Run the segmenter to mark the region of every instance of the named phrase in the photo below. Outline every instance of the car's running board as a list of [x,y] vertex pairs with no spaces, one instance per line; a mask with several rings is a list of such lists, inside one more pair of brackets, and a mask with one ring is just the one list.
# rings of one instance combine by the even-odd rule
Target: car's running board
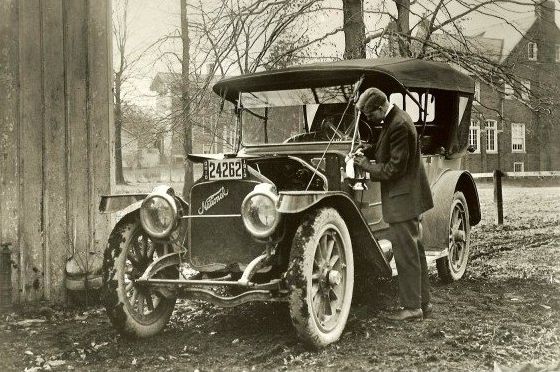
[[[448,250],[447,248],[441,251],[426,251],[426,260],[428,265],[430,265],[434,263],[437,259],[448,256]],[[392,271],[392,275],[393,277],[398,275],[394,258],[390,260],[390,266]]]

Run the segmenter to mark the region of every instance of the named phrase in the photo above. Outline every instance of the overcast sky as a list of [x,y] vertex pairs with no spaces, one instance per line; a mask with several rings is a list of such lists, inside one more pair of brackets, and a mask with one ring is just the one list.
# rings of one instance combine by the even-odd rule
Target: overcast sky
[[[162,36],[175,32],[180,28],[179,0],[165,0],[161,1],[149,0],[129,0],[129,27],[130,37],[128,43],[128,52],[137,52],[143,50],[149,45]],[[169,67],[160,62],[154,62],[157,51],[143,59],[138,68],[138,72],[126,90],[128,95],[124,98],[138,104],[147,105],[153,104],[154,93],[149,91],[150,82],[158,71],[168,71]],[[329,11],[327,15],[317,16],[317,32],[323,33],[341,26],[342,22],[342,11]],[[495,19],[490,19],[481,15],[473,14],[463,23],[468,33],[478,31],[486,25],[499,22]],[[341,56],[344,49],[343,33],[339,33],[330,38],[330,42],[325,48],[332,48],[327,54]],[[370,16],[365,18],[367,31],[372,31],[377,28],[382,27],[386,24],[386,20]],[[508,15],[508,19],[516,19],[533,14],[527,8],[515,9]],[[376,8],[381,0],[366,0],[364,7],[367,10]],[[329,0],[331,6],[341,8],[342,0]],[[202,4],[207,4],[218,0],[204,0]],[[460,11],[460,7],[455,6],[452,11]],[[198,1],[189,0],[189,3],[198,3]],[[395,6],[390,1],[391,9]],[[413,19],[411,25],[417,22]],[[115,4],[120,0],[114,0]]]

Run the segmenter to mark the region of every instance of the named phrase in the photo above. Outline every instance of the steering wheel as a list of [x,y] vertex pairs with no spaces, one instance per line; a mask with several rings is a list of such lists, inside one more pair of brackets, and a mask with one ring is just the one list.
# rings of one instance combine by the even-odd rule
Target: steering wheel
[[332,136],[327,133],[327,136],[331,139],[335,137],[336,137],[341,140],[345,140],[347,136],[342,132],[335,127],[330,121],[326,121],[326,119],[323,119],[321,126],[325,132],[332,132]]

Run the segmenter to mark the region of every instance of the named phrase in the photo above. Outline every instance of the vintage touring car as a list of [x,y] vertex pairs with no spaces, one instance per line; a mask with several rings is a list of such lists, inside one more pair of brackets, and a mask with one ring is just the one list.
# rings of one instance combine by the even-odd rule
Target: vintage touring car
[[429,261],[435,261],[440,278],[446,282],[461,279],[468,261],[470,227],[480,222],[480,208],[476,187],[470,174],[461,169],[461,159],[468,151],[468,135],[474,84],[470,78],[445,64],[411,59],[373,59],[314,64],[227,78],[214,85],[214,92],[235,106],[238,145],[235,153],[216,155],[188,155],[191,162],[202,163],[203,173],[187,195],[178,196],[171,187],[159,185],[149,194],[104,196],[99,209],[105,213],[121,210],[122,217],[111,232],[104,258],[104,302],[113,325],[123,335],[139,337],[152,336],[161,330],[170,318],[177,298],[202,299],[221,306],[236,306],[251,301],[287,302],[297,335],[310,347],[321,347],[337,340],[343,331],[349,314],[355,284],[376,283],[372,278],[390,277],[396,273],[391,266],[391,244],[381,210],[380,186],[353,168],[350,155],[361,143],[375,143],[381,129],[367,123],[354,106],[359,93],[371,86],[384,90],[392,102],[408,112],[417,126],[424,164],[430,181],[435,207],[423,216],[423,241]]

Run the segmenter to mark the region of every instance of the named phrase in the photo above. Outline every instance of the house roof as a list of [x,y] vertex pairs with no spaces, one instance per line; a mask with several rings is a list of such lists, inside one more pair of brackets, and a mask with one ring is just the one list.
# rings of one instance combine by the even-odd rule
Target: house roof
[[533,13],[532,15],[510,21],[497,23],[492,25],[470,30],[471,35],[435,33],[430,36],[431,40],[436,44],[449,49],[461,52],[468,52],[487,57],[493,62],[502,63],[505,61],[515,47],[523,38],[538,19]]
[[213,91],[233,102],[237,100],[239,92],[246,91],[256,91],[293,89],[353,83],[363,76],[368,80],[381,85],[405,86],[409,88],[423,88],[459,91],[472,94],[474,90],[474,83],[470,77],[458,71],[445,63],[406,58],[380,58],[376,59],[355,59],[332,62],[301,65],[277,70],[260,72],[232,77],[221,80],[213,86]]
[[496,42],[491,40],[497,40],[501,41],[501,51],[499,54],[499,58],[497,61],[501,63],[507,58],[515,47],[523,38],[537,20],[537,18],[533,13],[532,15],[514,20],[498,23],[482,28],[472,30],[474,34],[471,38],[479,43],[484,51],[483,45],[491,45]]
[[158,92],[158,93],[162,93],[181,82],[181,74],[177,73],[169,72],[158,72],[152,81],[150,86],[150,90]]
[[431,40],[438,45],[457,51],[466,52],[483,55],[496,62],[500,61],[502,57],[504,43],[502,39],[496,38],[491,38],[479,36],[465,36],[454,34],[433,34]]

